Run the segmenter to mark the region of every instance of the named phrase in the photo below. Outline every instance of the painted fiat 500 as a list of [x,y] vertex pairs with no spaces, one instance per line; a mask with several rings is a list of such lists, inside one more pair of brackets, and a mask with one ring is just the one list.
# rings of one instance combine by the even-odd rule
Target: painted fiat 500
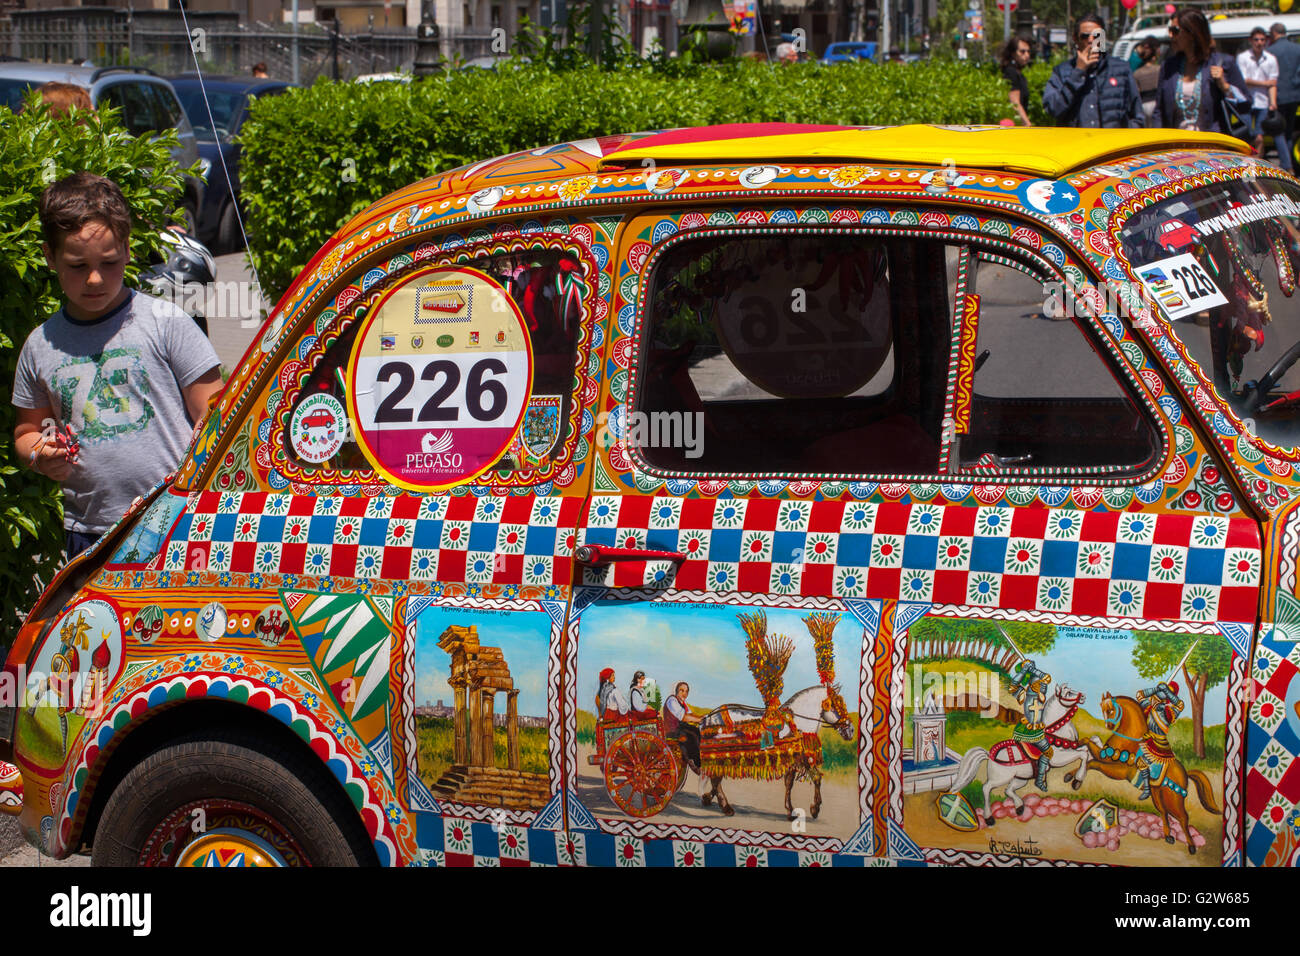
[[1297,597],[1300,359],[1300,185],[1223,137],[1166,130],[1112,131],[744,126],[610,137],[524,152],[436,176],[391,196],[352,220],[310,263],[245,356],[178,472],[54,581],[18,636],[3,673],[19,696],[0,712],[1,795],[35,845],[58,857],[88,845],[104,864],[853,865],[890,861],[1000,865],[1024,861],[1203,866],[1294,865],[1300,845],[1300,602]]

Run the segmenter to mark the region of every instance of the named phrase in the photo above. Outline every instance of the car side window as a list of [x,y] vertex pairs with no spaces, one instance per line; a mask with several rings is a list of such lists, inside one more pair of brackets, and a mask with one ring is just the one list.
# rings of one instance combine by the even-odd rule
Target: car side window
[[1153,465],[1163,446],[1155,427],[1133,394],[1133,387],[1099,351],[1092,337],[1052,298],[1050,285],[1025,263],[992,255],[977,255],[969,292],[978,293],[980,305],[969,435],[962,438],[959,471],[1019,471],[1049,468],[1091,472],[1106,471],[1137,473]]
[[128,132],[135,136],[150,136],[156,131],[156,109],[153,97],[149,95],[148,89],[142,84],[126,82],[112,84],[104,90],[102,96],[111,106],[118,107],[121,111],[121,121]]
[[804,474],[935,474],[938,468],[952,320],[952,291],[947,278],[955,272],[957,247],[922,237],[897,237],[829,230],[805,233],[689,238],[665,246],[649,269],[648,292],[640,322],[640,349],[627,444],[649,470],[682,473]]
[[151,84],[150,88],[156,104],[156,117],[159,124],[157,128],[160,131],[178,126],[181,122],[183,111],[172,90],[160,85]]

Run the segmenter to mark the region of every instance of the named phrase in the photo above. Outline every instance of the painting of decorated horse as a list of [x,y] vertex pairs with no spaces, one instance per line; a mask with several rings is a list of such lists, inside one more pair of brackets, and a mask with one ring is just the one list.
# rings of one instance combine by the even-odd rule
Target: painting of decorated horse
[[841,615],[813,612],[802,619],[812,637],[820,685],[810,686],[778,704],[789,659],[794,649],[793,641],[781,634],[768,634],[766,614],[761,610],[737,615],[746,636],[749,669],[765,705],[761,707],[728,704],[714,710],[701,721],[701,772],[712,786],[701,798],[706,807],[716,800],[723,813],[729,816],[735,813],[721,786],[726,777],[785,781],[785,807],[789,820],[796,817],[791,791],[797,778],[812,782],[815,794],[809,813],[816,820],[821,808],[822,746],[819,731],[824,725],[835,729],[845,741],[853,740],[856,731],[834,676],[833,633]]
[[701,796],[706,807],[716,800],[719,808],[728,817],[735,813],[722,788],[722,783],[727,777],[785,781],[784,805],[790,820],[795,819],[792,791],[797,779],[812,782],[814,793],[809,815],[816,820],[822,805],[822,746],[818,731],[823,727],[831,727],[847,742],[854,738],[855,728],[838,686],[813,685],[793,695],[779,707],[779,725],[768,724],[764,708],[733,704],[722,706],[709,713],[701,722],[701,773],[710,782],[710,790]]

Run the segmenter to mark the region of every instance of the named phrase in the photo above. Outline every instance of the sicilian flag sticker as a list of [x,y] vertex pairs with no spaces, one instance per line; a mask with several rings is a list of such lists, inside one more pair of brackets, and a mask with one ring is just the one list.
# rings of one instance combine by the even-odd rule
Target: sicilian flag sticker
[[[532,380],[531,345],[524,318],[506,290],[490,276],[471,268],[444,266],[421,271],[383,297],[360,329],[349,369],[349,400],[361,451],[380,473],[398,485],[418,490],[439,490],[473,480],[503,460],[516,437],[529,402]],[[431,329],[437,332],[438,353],[420,352],[406,345]],[[396,342],[396,348],[384,348],[388,340]]]

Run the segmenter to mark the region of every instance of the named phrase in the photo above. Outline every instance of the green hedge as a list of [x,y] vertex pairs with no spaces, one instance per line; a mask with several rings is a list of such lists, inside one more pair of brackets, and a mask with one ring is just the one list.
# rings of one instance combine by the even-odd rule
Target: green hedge
[[[44,261],[38,211],[39,195],[47,183],[82,170],[106,176],[119,183],[137,221],[131,240],[132,265],[127,281],[134,281],[141,263],[162,245],[157,233],[180,197],[181,177],[167,149],[175,140],[175,133],[153,142],[132,137],[119,124],[116,111],[81,115],[85,122],[52,118],[34,95],[18,116],[0,106],[0,381],[12,387],[19,352],[29,333],[62,304],[57,279]],[[16,412],[8,400],[0,403],[0,646],[10,644],[24,615],[40,593],[35,578],[49,582],[63,545],[62,510],[57,484],[35,474],[15,459],[13,441]]]
[[912,123],[995,123],[1012,114],[1001,79],[964,63],[938,61],[906,65],[846,64],[825,68],[813,63],[774,68],[761,62],[731,61],[682,70],[625,69],[607,72],[589,66],[557,73],[533,66],[461,71],[412,84],[319,82],[311,88],[256,101],[243,133],[242,188],[249,210],[251,248],[266,296],[275,302],[318,248],[352,215],[391,192],[434,173],[506,153],[580,138],[643,130],[737,122],[796,122],[873,125]]

